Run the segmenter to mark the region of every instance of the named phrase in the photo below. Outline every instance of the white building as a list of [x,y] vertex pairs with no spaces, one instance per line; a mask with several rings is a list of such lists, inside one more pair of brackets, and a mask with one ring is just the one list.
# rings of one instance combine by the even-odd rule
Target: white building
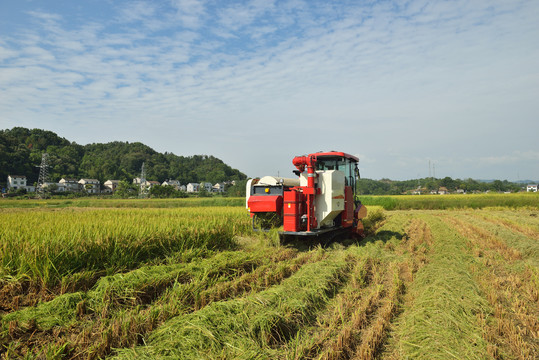
[[115,192],[117,187],[120,182],[120,180],[107,180],[104,184],[105,189],[104,189],[106,192],[113,193]]
[[438,194],[443,195],[449,194],[449,192],[447,188],[445,187],[440,187],[438,190]]
[[100,184],[99,180],[95,179],[82,179],[78,182],[84,190],[85,191],[90,194],[96,194],[100,193]]
[[538,184],[531,184],[527,185],[527,192],[537,192],[538,190]]
[[212,190],[214,192],[221,193],[225,191],[225,184],[223,183],[215,183],[217,184],[213,185]]
[[167,180],[162,183],[162,186],[172,186],[177,190],[179,190],[181,185],[179,180]]
[[81,186],[77,180],[72,178],[62,178],[59,182],[59,183],[64,185],[68,192],[69,191],[73,192],[77,192],[81,191]]
[[191,193],[194,192],[198,192],[199,190],[200,184],[198,183],[188,183],[186,187],[186,191]]
[[13,189],[18,190],[16,189],[26,188],[27,181],[26,176],[16,175],[9,175],[8,177],[8,181],[7,185],[8,189]]
[[46,188],[50,188],[51,192],[56,192],[54,193],[62,192],[66,192],[67,190],[67,188],[65,184],[63,183],[59,183],[47,182],[43,184],[43,189],[46,190],[48,189]]
[[185,185],[180,185],[179,188],[180,191],[185,192],[187,191],[187,186]]
[[212,191],[212,187],[213,187],[211,183],[207,182],[204,182],[200,184],[200,187],[204,188],[205,191],[210,192]]

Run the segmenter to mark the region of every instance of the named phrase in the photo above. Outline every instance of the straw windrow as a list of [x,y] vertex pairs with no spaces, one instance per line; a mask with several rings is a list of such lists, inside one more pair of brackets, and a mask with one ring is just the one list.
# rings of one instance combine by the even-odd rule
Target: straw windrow
[[148,342],[148,346],[131,350],[122,351],[117,358],[153,358],[166,356],[187,359],[217,358],[221,357],[242,359],[268,358],[266,349],[288,340],[303,326],[311,321],[317,310],[324,305],[338,286],[347,266],[343,257],[334,257],[314,264],[307,264],[291,277],[283,281],[280,285],[242,299],[213,303],[199,311],[172,319],[152,334]]

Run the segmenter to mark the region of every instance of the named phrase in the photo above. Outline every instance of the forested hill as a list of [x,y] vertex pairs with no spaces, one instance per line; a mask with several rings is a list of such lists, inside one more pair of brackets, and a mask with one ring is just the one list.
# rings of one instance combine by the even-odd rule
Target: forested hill
[[142,163],[145,163],[147,180],[155,180],[161,182],[168,179],[178,180],[183,184],[190,182],[201,182],[205,181],[213,183],[231,180],[239,180],[246,179],[246,175],[237,170],[230,167],[214,156],[198,155],[185,157],[175,155],[171,153],[159,153],[142,143],[114,142],[103,144],[96,143],[85,145],[80,145],[59,136],[53,132],[44,130],[16,127],[10,130],[0,130],[0,183],[4,183],[9,175],[26,175],[29,185],[37,181],[39,176],[39,167],[43,152],[49,153],[49,177],[51,181],[59,181],[62,177],[77,178],[95,178],[103,182],[110,179],[131,181],[140,175]]

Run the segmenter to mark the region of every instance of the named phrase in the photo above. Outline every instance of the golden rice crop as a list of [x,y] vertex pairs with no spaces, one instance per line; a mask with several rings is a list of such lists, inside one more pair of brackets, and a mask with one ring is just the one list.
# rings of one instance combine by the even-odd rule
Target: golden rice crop
[[2,211],[2,221],[3,225],[0,229],[0,279],[4,280],[10,276],[19,279],[26,278],[47,285],[57,284],[62,277],[85,270],[105,270],[112,272],[136,267],[139,263],[168,256],[172,253],[192,248],[223,249],[231,248],[235,245],[234,236],[250,230],[250,221],[243,208],[203,207],[169,209],[69,209],[43,210],[44,209]]

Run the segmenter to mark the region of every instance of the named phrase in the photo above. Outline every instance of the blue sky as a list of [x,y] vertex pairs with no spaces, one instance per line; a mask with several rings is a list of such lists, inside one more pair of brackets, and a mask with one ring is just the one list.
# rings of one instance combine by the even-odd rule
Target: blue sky
[[292,174],[292,157],[321,150],[341,150],[359,156],[362,177],[407,179],[429,176],[429,161],[435,165],[437,177],[522,180],[539,180],[539,6],[538,0],[472,1],[315,1],[291,0],[215,1],[193,0],[117,1],[110,0],[60,1],[0,1],[0,129],[18,126],[51,130],[78,144],[115,141],[143,142],[158,151],[184,155],[211,154],[251,176]]

